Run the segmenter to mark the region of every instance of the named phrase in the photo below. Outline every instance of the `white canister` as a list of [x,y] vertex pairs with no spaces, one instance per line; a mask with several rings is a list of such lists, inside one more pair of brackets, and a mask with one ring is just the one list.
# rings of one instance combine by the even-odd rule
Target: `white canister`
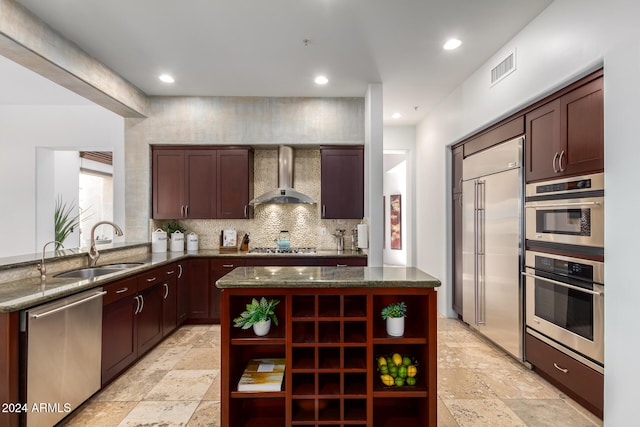
[[178,230],[171,234],[170,251],[174,252],[179,251],[181,252],[184,251],[184,234]]
[[167,233],[161,229],[156,229],[152,234],[152,253],[161,253],[167,251]]
[[357,227],[357,244],[358,248],[364,249],[368,248],[368,228],[367,224],[358,224]]
[[198,235],[193,232],[192,232],[188,234],[187,235],[187,251],[197,251],[198,249]]

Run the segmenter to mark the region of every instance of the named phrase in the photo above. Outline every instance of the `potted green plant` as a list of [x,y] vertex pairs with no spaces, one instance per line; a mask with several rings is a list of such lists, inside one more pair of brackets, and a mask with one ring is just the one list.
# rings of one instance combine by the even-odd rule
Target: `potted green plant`
[[403,336],[404,332],[404,320],[406,316],[407,308],[405,302],[402,301],[397,303],[392,303],[383,308],[381,312],[382,317],[386,322],[386,326],[387,334],[391,336]]
[[54,239],[56,242],[55,249],[59,250],[62,244],[73,231],[77,227],[80,225],[81,219],[80,213],[76,213],[76,208],[74,203],[63,202],[61,195],[58,195],[55,203],[54,214]]
[[267,300],[264,296],[259,301],[255,298],[252,299],[251,303],[246,305],[246,310],[241,313],[240,316],[234,319],[234,326],[246,329],[253,327],[254,333],[259,336],[264,336],[269,332],[272,320],[275,325],[278,326],[278,320],[275,311],[275,307],[280,301],[276,299]]

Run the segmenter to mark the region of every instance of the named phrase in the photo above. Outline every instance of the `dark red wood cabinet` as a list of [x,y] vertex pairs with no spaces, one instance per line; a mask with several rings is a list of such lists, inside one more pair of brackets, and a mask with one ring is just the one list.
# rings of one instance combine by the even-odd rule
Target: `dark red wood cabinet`
[[598,77],[526,114],[525,162],[526,166],[525,178],[529,182],[604,171],[604,116],[603,93],[603,77]]
[[525,359],[532,364],[533,370],[566,393],[600,418],[603,418],[604,390],[604,375],[592,369],[535,337],[527,333],[525,337]]
[[325,219],[361,219],[364,215],[364,146],[321,146],[321,217]]
[[102,345],[101,380],[103,385],[109,382],[137,359],[138,353],[136,326],[136,316],[139,305],[139,299],[137,293],[137,277],[132,277],[109,284],[103,288],[107,293],[103,298]]
[[254,175],[253,174],[253,150],[244,148],[217,149],[217,189],[216,218],[225,219],[250,218],[251,214],[249,203],[253,196]]
[[210,279],[207,285],[209,293],[208,299],[209,303],[208,319],[214,323],[220,323],[220,290],[215,286],[216,281],[237,267],[245,265],[245,260],[238,258],[227,258],[222,257],[218,258],[212,258],[210,261]]
[[193,258],[186,262],[189,291],[188,318],[191,323],[208,323],[209,315],[210,298],[209,294],[210,290],[209,271],[209,259],[205,258]]
[[188,276],[187,261],[185,260],[176,263],[177,273],[176,281],[177,293],[177,322],[179,326],[187,320],[189,312],[189,285]]
[[152,148],[152,189],[153,219],[213,219],[217,218],[234,219],[250,218],[250,213],[248,203],[253,196],[253,150],[249,147],[238,148],[203,146],[185,148],[173,146]]
[[[435,426],[437,417],[436,368],[436,294],[434,289],[398,288],[226,288],[222,293],[221,348],[221,425],[230,426],[417,426]],[[266,357],[286,358],[285,377],[280,391],[247,392],[237,391],[237,384],[249,360]],[[233,320],[256,295],[279,299],[281,303],[275,308],[280,324],[271,326],[270,332],[264,337],[256,337],[252,331],[232,327]],[[409,388],[385,387],[381,382],[376,363],[377,357],[390,355],[395,352],[413,356],[418,366],[417,384]],[[406,327],[404,337],[391,337],[386,334],[384,323],[378,312],[388,303],[401,299],[407,302],[410,311],[418,316]]]

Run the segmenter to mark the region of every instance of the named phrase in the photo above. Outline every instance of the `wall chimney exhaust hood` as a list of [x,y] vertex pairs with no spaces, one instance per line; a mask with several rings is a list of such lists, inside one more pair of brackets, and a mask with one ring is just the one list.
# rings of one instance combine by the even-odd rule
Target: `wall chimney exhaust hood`
[[278,149],[278,188],[260,195],[249,202],[251,205],[262,204],[314,204],[317,202],[310,197],[293,189],[294,153],[294,149],[289,146],[280,146]]

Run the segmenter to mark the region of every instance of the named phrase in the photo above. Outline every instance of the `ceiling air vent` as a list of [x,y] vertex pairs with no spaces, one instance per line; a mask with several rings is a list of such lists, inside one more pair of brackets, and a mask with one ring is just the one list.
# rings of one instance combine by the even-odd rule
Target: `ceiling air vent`
[[505,78],[510,74],[516,69],[516,53],[515,49],[509,53],[507,57],[491,70],[491,86],[496,84]]

